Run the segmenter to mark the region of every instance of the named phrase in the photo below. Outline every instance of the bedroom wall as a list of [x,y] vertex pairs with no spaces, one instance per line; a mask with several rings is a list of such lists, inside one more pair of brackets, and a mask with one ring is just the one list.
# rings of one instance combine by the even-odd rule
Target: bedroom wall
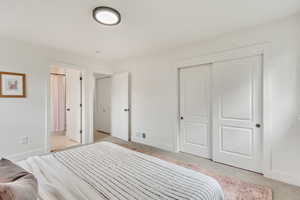
[[[146,56],[115,63],[115,72],[127,71],[131,71],[132,82],[131,97],[132,101],[131,130],[133,141],[139,142],[169,150],[175,150],[175,144],[177,124],[177,72],[174,63],[232,49],[266,42],[271,43],[271,53],[270,62],[273,68],[270,70],[271,84],[271,92],[272,102],[270,102],[272,109],[272,131],[271,135],[272,143],[272,154],[270,162],[271,169],[267,169],[266,176],[280,180],[300,186],[300,173],[299,175],[300,161],[298,158],[300,154],[300,36],[300,15],[296,15],[278,21],[244,30],[239,31],[206,41],[168,50],[164,53],[157,55]],[[145,132],[147,135],[146,139],[138,138],[136,132]]]
[[[86,101],[87,103],[93,91],[89,90],[93,72],[110,72],[110,70],[97,60],[92,59],[53,49],[37,46],[12,39],[6,38],[0,38],[0,71],[27,73],[27,98],[19,99],[7,98],[9,99],[0,98],[0,156],[6,157],[17,160],[30,155],[34,155],[45,152],[47,131],[49,127],[47,127],[48,86],[50,65],[60,63],[68,63],[69,66],[75,66],[85,71],[87,79],[86,82],[87,92]],[[87,106],[86,113],[86,132],[89,133],[89,115]],[[27,145],[26,139],[28,137],[28,143]]]

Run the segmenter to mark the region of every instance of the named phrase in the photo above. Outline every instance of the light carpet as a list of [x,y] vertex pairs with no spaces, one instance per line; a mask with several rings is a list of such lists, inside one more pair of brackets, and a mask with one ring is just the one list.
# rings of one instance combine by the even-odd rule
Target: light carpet
[[272,200],[272,189],[268,187],[250,183],[234,178],[229,177],[221,175],[219,175],[211,171],[204,169],[197,165],[184,162],[172,159],[152,152],[142,151],[125,144],[122,144],[121,146],[146,154],[156,157],[169,162],[197,171],[212,177],[218,181],[222,188],[224,192],[226,200]]

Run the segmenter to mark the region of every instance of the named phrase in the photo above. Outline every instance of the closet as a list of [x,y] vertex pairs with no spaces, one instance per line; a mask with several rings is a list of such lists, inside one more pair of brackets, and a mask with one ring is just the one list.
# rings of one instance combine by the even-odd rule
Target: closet
[[211,81],[210,77],[211,75],[211,65],[199,65],[180,69],[180,114],[181,112],[180,121],[181,132],[180,136],[181,146],[181,151],[197,155],[206,158],[210,158],[211,150],[211,134],[210,136],[211,128],[211,115],[210,111],[211,103],[211,91],[210,87]]
[[236,59],[220,61],[205,65],[185,67],[179,69],[179,89],[180,111],[180,151],[211,159],[215,161],[253,171],[261,172],[262,133],[261,129],[262,123],[262,55],[246,57]]

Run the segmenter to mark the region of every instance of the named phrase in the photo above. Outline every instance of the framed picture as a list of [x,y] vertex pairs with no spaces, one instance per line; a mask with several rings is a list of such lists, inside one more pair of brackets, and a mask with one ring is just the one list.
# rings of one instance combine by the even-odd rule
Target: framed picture
[[25,98],[26,96],[26,74],[7,72],[0,72],[0,98]]

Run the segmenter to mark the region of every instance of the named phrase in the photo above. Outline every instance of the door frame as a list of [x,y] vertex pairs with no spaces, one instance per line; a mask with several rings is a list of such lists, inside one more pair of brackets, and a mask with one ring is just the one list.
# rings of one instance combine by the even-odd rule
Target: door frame
[[[91,89],[90,98],[89,102],[90,106],[89,108],[90,110],[89,115],[89,119],[91,119],[89,122],[90,129],[89,134],[89,138],[87,142],[90,143],[94,143],[94,134],[95,126],[94,121],[95,110],[95,105],[96,85],[96,78],[95,74],[100,74],[108,76],[112,78],[115,74],[119,74],[117,73],[111,73],[103,72],[93,71],[91,72],[91,76],[90,83],[92,88]],[[123,71],[127,73],[128,73],[129,82],[128,85],[128,104],[129,108],[128,119],[128,141],[131,141],[131,73],[129,72]]]
[[272,98],[270,94],[271,88],[272,90],[271,76],[270,74],[272,65],[270,61],[271,53],[271,43],[263,43],[259,44],[249,45],[241,47],[218,52],[202,56],[192,58],[181,61],[175,63],[177,70],[177,119],[176,132],[174,142],[175,151],[179,152],[180,148],[180,110],[180,85],[179,72],[180,68],[202,65],[223,61],[237,59],[254,56],[262,56],[262,125],[263,123],[262,132],[262,164],[263,174],[267,175],[271,174],[272,170],[271,158],[272,140],[271,134],[272,132]]
[[48,68],[47,88],[46,89],[46,127],[45,148],[45,153],[49,153],[51,150],[51,123],[52,125],[51,118],[51,79],[50,75],[52,66],[53,67],[58,67],[64,69],[72,69],[80,71],[81,73],[82,80],[78,80],[81,81],[81,105],[82,103],[81,112],[81,127],[82,133],[80,137],[81,139],[81,143],[80,145],[88,143],[88,141],[86,140],[88,132],[87,133],[86,124],[86,113],[87,109],[86,100],[86,87],[87,75],[86,71],[82,70],[79,66],[71,64],[62,63],[58,62],[58,63],[50,65]]
[[[178,84],[178,128],[178,144],[177,151],[181,151],[181,128],[182,130],[181,123],[181,92],[180,87],[181,89],[181,83],[180,74],[182,70],[191,68],[202,67],[212,66],[212,63],[200,63],[202,64],[194,65],[179,67],[177,68]],[[213,143],[212,144],[213,140],[212,134],[210,134],[212,130],[212,108],[212,104],[211,102],[213,98],[212,97],[212,73],[211,69],[209,69],[210,81],[209,90],[210,88],[209,97],[209,114],[208,133],[209,134],[208,141],[208,147],[209,145],[208,154],[208,159],[212,159],[213,157],[213,151],[212,147]]]
[[107,73],[93,72],[92,75],[92,99],[92,103],[90,103],[91,107],[91,121],[90,119],[91,128],[90,141],[88,142],[94,143],[94,135],[96,127],[95,126],[95,112],[96,94],[97,94],[96,89],[97,79],[96,74],[100,74],[106,77],[102,77],[104,78],[112,78],[113,74],[111,73]]

